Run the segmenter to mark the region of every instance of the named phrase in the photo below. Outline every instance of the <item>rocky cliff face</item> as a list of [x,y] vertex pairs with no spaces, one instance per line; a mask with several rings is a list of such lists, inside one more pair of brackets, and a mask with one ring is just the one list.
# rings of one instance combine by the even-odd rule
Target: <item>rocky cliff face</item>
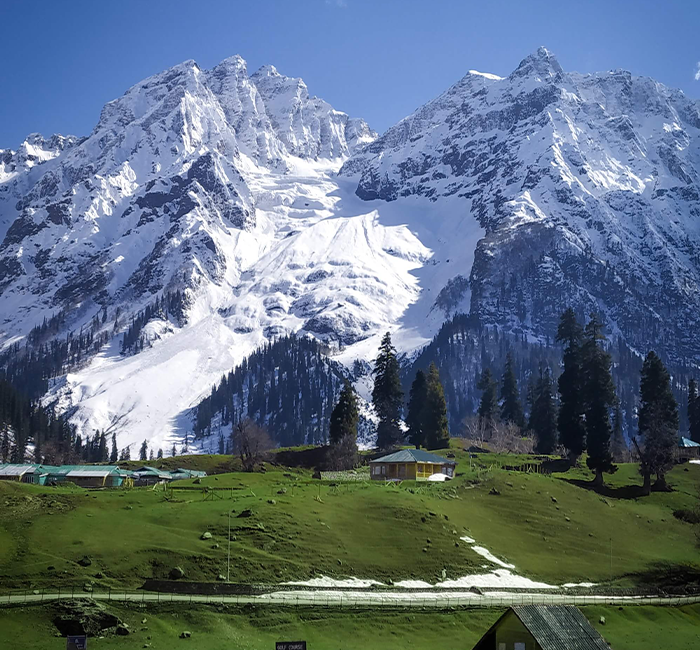
[[458,196],[464,213],[473,215],[486,232],[478,244],[469,281],[471,312],[483,321],[539,336],[553,334],[558,315],[567,304],[574,304],[582,313],[603,312],[613,333],[618,333],[641,352],[655,346],[677,360],[697,358],[700,348],[695,332],[698,322],[700,267],[700,113],[697,102],[650,79],[634,77],[623,71],[586,75],[564,72],[552,54],[542,47],[505,79],[472,71],[441,96],[403,120],[345,164],[340,174],[359,178],[355,194],[362,199],[391,201],[416,195],[437,203]]

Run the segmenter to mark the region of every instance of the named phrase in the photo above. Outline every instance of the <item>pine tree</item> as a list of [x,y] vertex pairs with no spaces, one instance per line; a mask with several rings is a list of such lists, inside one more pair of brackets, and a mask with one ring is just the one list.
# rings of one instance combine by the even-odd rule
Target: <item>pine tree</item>
[[677,403],[671,390],[670,375],[661,360],[655,352],[651,351],[647,354],[642,368],[640,387],[640,405],[638,413],[638,423],[639,433],[643,438],[643,451],[634,439],[640,457],[640,472],[644,479],[644,489],[647,495],[651,490],[651,475],[656,473],[658,489],[666,489],[665,473],[673,467],[673,454],[677,441],[679,422]]
[[612,362],[610,354],[603,348],[601,343],[604,339],[601,322],[593,314],[585,329],[585,339],[582,348],[582,371],[586,440],[588,452],[587,465],[595,473],[594,484],[603,485],[603,473],[614,473],[618,468],[614,465],[610,447],[610,441],[612,433],[610,418],[610,410],[618,403],[610,370]]
[[540,366],[539,377],[534,389],[533,403],[528,427],[533,431],[536,441],[535,452],[542,454],[553,454],[557,441],[557,415],[553,392],[553,385],[550,370]]
[[506,358],[506,363],[502,379],[501,388],[501,396],[502,402],[500,414],[502,421],[506,423],[511,422],[522,428],[524,425],[524,416],[518,390],[517,381],[515,374],[513,359],[510,351]]
[[330,447],[328,451],[327,462],[330,470],[345,470],[354,468],[357,463],[357,431],[359,420],[359,414],[356,394],[350,382],[346,380],[340,394],[338,401],[333,410],[330,417],[329,437]]
[[7,463],[10,456],[10,446],[9,429],[9,425],[5,424],[3,427],[2,436],[0,443],[0,458],[2,463]]
[[350,382],[346,380],[340,394],[339,399],[331,414],[330,421],[329,438],[331,445],[338,445],[347,435],[356,442],[359,419],[357,400],[356,394]]
[[560,406],[558,414],[558,421],[559,441],[567,449],[570,459],[574,462],[582,454],[586,447],[586,432],[583,419],[584,407],[582,392],[583,383],[581,351],[583,336],[583,332],[573,309],[569,308],[561,315],[556,339],[565,345],[563,356],[563,371],[558,380],[558,387],[560,398]]
[[479,420],[490,425],[496,420],[498,413],[497,386],[489,368],[485,368],[477,384],[477,388],[482,391],[482,394],[478,410]]
[[110,463],[113,464],[118,461],[118,451],[116,437],[116,433],[113,432],[111,442],[111,452],[109,460]]
[[698,396],[698,390],[696,380],[692,377],[688,384],[688,398],[687,413],[689,426],[688,431],[688,437],[694,441],[700,443],[700,399]]
[[373,404],[379,420],[377,431],[377,445],[379,449],[389,449],[399,444],[403,438],[403,433],[400,422],[403,398],[403,393],[400,380],[400,369],[395,350],[392,344],[390,335],[388,331],[383,337],[373,371],[375,377],[372,398]]
[[426,445],[426,440],[424,428],[424,408],[426,403],[427,393],[427,385],[425,373],[421,370],[417,370],[415,377],[410,390],[406,421],[408,428],[408,437],[411,444],[417,449]]
[[106,438],[103,430],[99,437],[98,446],[98,460],[103,463],[108,461],[109,456],[107,451],[107,447]]
[[173,443],[171,451],[171,457],[175,457],[177,454],[176,445]]
[[147,460],[148,454],[148,444],[146,440],[144,440],[140,448],[139,458],[142,462],[143,461]]
[[441,449],[449,446],[449,436],[446,404],[443,387],[440,381],[439,373],[435,364],[431,362],[426,379],[426,394],[423,412],[423,427],[427,449]]
[[615,407],[613,417],[613,428],[611,444],[611,450],[614,461],[619,462],[625,462],[627,447],[624,437],[622,427],[622,412],[619,401],[618,402]]
[[223,434],[220,434],[218,444],[218,452],[221,456],[225,453],[225,443],[224,439]]
[[163,457],[163,452],[162,448],[159,448],[157,453],[157,457],[158,459],[162,459]]

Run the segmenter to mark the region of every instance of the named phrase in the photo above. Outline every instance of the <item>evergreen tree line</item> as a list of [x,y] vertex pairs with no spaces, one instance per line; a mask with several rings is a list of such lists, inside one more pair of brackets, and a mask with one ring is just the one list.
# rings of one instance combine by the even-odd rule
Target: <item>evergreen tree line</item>
[[41,458],[45,455],[58,458],[70,452],[74,434],[73,429],[64,417],[58,416],[52,408],[45,408],[34,404],[23,396],[12,384],[0,378],[0,462],[23,463],[26,457],[28,444],[33,443],[35,447],[34,458]]
[[313,339],[288,335],[265,345],[247,358],[236,368],[223,377],[221,381],[197,407],[194,416],[194,436],[199,437],[219,434],[219,448],[226,450],[226,439],[222,432],[231,424],[249,418],[269,432],[274,442],[282,447],[304,444],[322,444],[328,440],[331,413],[345,380],[344,369],[337,363],[327,358],[325,347]]
[[123,335],[121,345],[121,354],[137,353],[143,350],[145,342],[142,332],[143,328],[153,319],[168,320],[171,316],[179,324],[183,319],[186,306],[185,294],[178,291],[165,293],[134,316],[129,326]]
[[[624,445],[619,402],[612,376],[612,356],[606,348],[601,321],[593,314],[584,329],[580,324],[573,310],[569,309],[561,315],[556,340],[563,345],[562,369],[557,384],[559,400],[555,398],[550,369],[540,365],[538,381],[528,391],[530,410],[527,427],[536,437],[536,452],[552,454],[558,444],[564,447],[573,464],[585,451],[587,465],[595,474],[594,484],[603,484],[603,474],[615,472],[614,456],[616,449]],[[672,467],[675,447],[678,441],[679,421],[677,403],[672,391],[670,374],[654,351],[648,353],[641,367],[637,430],[640,438],[633,437],[646,492],[651,490],[651,476],[656,475],[658,489],[666,488],[665,474]],[[482,391],[478,412],[480,420],[491,426],[498,419],[523,429],[525,420],[515,377],[513,357],[508,353],[500,389],[500,403],[497,394],[497,385],[488,368],[483,371],[478,386]],[[696,383],[691,379],[689,387],[688,417],[692,427],[695,423],[699,412]]]
[[[404,395],[400,375],[400,367],[390,335],[386,333],[381,342],[379,352],[374,365],[374,384],[372,394],[372,401],[378,421],[377,426],[377,448],[385,450],[398,446],[407,440],[417,448],[437,449],[446,447],[449,441],[449,434],[446,401],[438,370],[432,362],[426,372],[418,368],[410,389],[408,403],[404,409]],[[406,431],[402,425],[402,416],[405,411]]]
[[[533,397],[539,382],[543,382],[542,390],[547,390],[546,384],[551,383],[557,394],[557,380],[561,370],[564,343],[556,340],[528,341],[524,334],[505,333],[497,329],[483,326],[475,316],[459,315],[445,323],[429,345],[425,347],[412,363],[404,368],[401,375],[404,392],[408,393],[416,372],[428,368],[432,361],[437,366],[445,392],[449,427],[452,432],[462,431],[464,421],[478,412],[483,392],[481,385],[484,368],[497,373],[494,377],[496,402],[500,400],[500,385],[509,353],[517,386],[518,396],[525,412],[525,424],[528,425]],[[640,387],[638,382],[644,359],[628,347],[621,337],[616,337],[604,347],[612,356],[612,376],[617,398],[613,422],[614,430],[622,433],[615,440],[623,440],[623,450],[627,449],[626,443],[637,430],[637,411]],[[680,405],[688,402],[688,384],[695,370],[687,366],[675,364],[667,366],[673,377],[671,388],[675,398]],[[688,413],[684,408],[679,414],[681,431],[689,431]]]

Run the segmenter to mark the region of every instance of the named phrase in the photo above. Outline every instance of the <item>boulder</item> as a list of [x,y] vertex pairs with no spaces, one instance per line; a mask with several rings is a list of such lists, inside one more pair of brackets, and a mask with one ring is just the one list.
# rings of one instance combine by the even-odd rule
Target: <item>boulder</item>
[[237,516],[237,518],[245,518],[250,517],[254,514],[252,510],[248,508],[249,509],[245,509],[242,511]]
[[170,570],[169,575],[170,579],[175,580],[181,579],[185,576],[185,572],[181,567],[177,566],[175,567],[174,567]]
[[179,638],[183,639],[190,638],[191,638],[191,632],[187,631],[183,631],[180,635]]
[[205,531],[200,537],[201,540],[208,540],[212,538],[212,536],[211,532],[207,531]]
[[90,599],[82,599],[63,601],[55,607],[54,624],[62,636],[77,635],[97,636],[105,630],[121,625],[120,619],[106,610],[103,606]]
[[87,567],[91,565],[92,563],[91,559],[90,557],[86,555],[81,558],[77,563],[81,566],[83,567]]
[[125,624],[121,624],[116,627],[115,633],[120,636],[126,636],[130,634],[130,630],[129,630],[127,625]]

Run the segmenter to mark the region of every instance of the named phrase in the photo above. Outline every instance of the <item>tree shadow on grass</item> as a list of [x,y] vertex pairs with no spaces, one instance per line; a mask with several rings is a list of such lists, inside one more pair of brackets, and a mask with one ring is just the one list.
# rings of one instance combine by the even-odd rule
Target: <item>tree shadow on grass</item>
[[579,479],[560,477],[556,479],[567,482],[578,487],[592,491],[605,497],[620,499],[634,499],[646,496],[644,489],[642,485],[629,485],[618,487],[614,487],[607,485],[596,485],[592,482]]
[[697,594],[700,589],[700,565],[685,563],[676,564],[668,562],[659,562],[649,565],[648,569],[628,575],[637,586],[662,590],[671,593],[682,593],[686,591]]

